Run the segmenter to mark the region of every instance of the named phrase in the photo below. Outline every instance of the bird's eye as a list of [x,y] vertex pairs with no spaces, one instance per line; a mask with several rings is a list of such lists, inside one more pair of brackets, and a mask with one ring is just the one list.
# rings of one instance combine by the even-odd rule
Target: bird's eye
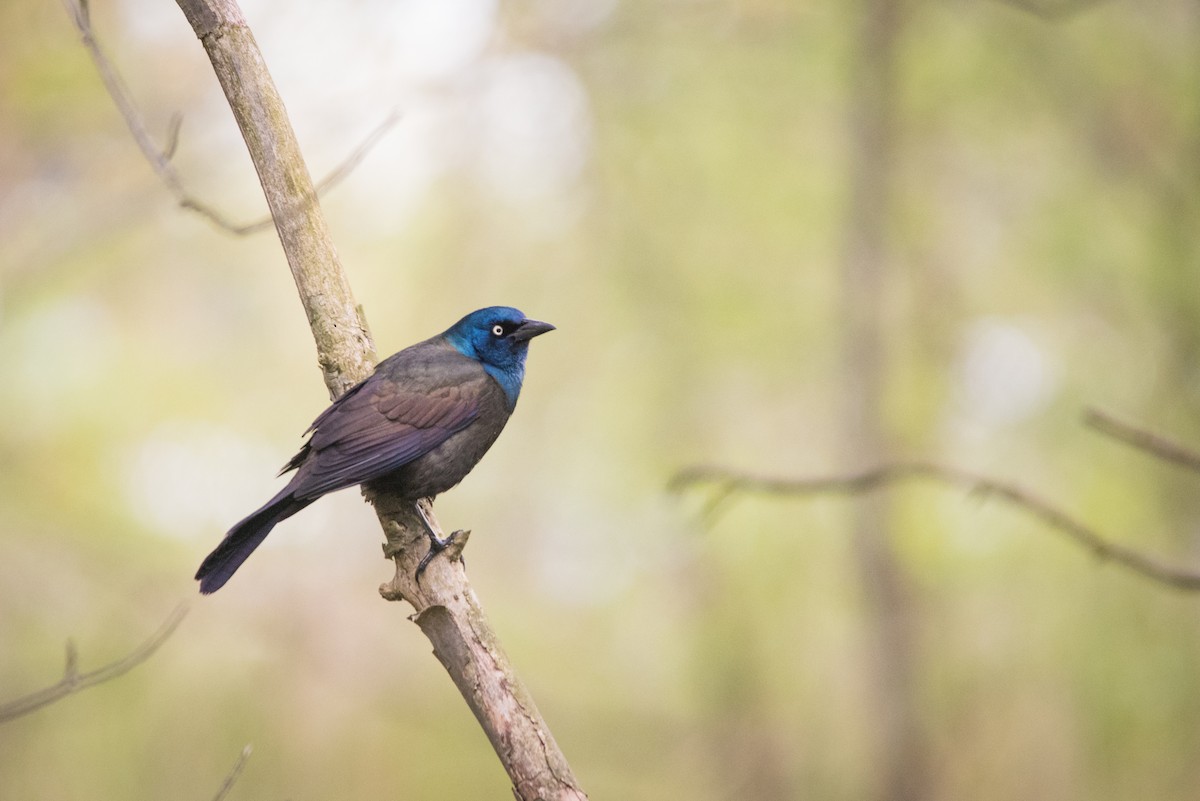
[[497,337],[500,337],[504,335],[504,330],[503,325],[497,324],[492,327],[492,334]]

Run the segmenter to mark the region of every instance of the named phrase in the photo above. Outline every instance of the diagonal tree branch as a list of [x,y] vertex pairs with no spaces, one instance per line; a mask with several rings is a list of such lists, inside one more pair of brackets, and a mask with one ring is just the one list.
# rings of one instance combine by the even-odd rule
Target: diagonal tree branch
[[[403,115],[398,109],[393,109],[376,128],[371,131],[363,140],[345,159],[323,178],[316,183],[314,190],[316,196],[321,197],[351,174],[366,156],[378,143],[399,121]],[[268,216],[261,221],[261,225],[265,228],[271,226],[271,218]]]
[[1121,421],[1098,409],[1089,409],[1085,414],[1085,423],[1099,432],[1147,453],[1158,458],[1200,473],[1200,452],[1188,448],[1174,441]]
[[235,784],[252,752],[252,746],[248,743],[242,750],[212,801],[224,801],[227,797]]
[[66,662],[63,677],[55,684],[25,696],[0,705],[0,724],[32,713],[77,692],[119,677],[148,659],[175,631],[188,611],[187,603],[178,605],[154,634],[124,657],[94,671],[80,673],[78,669],[78,654],[74,643],[68,639],[66,647]]
[[290,121],[253,37],[237,5],[231,0],[179,0],[179,4],[205,48],[248,147],[316,342],[318,356],[331,397],[336,397],[371,373],[374,363],[374,349],[335,249]]
[[730,496],[740,493],[754,493],[778,496],[803,496],[819,494],[857,494],[875,491],[893,483],[919,479],[957,486],[979,495],[998,498],[1028,513],[1101,559],[1112,562],[1155,582],[1186,592],[1200,591],[1200,571],[1179,567],[1104,537],[1094,529],[1036,494],[1016,484],[997,480],[961,469],[927,462],[910,461],[887,464],[851,475],[808,479],[788,479],[758,476],[718,467],[694,467],[683,470],[671,480],[670,487],[676,492],[702,485],[712,485],[717,492]]
[[[272,226],[273,219],[270,215],[248,223],[237,224],[213,207],[198,200],[185,189],[182,179],[171,161],[177,148],[182,119],[180,114],[172,115],[168,128],[166,146],[160,150],[150,134],[132,99],[131,93],[96,37],[91,22],[88,0],[63,0],[66,7],[101,77],[103,83],[144,157],[180,205],[199,214],[221,229],[235,235],[242,236],[266,230]],[[390,129],[399,121],[400,113],[395,109],[329,174],[315,185],[314,194],[319,195],[341,182]]]
[[[176,0],[209,56],[254,162],[313,333],[327,386],[335,398],[369,374],[374,364],[373,345],[337,256],[290,122],[252,34],[235,0]],[[418,582],[414,570],[428,543],[414,509],[386,493],[371,497],[388,540],[385,552],[395,560],[396,575],[380,592],[391,601],[402,598],[413,605],[417,622],[483,728],[510,777],[516,797],[524,801],[586,798],[531,698],[504,653],[477,600],[459,560],[436,559]]]

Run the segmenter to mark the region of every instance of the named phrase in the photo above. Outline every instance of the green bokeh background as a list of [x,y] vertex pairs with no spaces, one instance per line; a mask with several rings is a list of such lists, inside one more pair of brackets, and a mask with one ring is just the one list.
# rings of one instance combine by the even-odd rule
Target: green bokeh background
[[[848,532],[855,500],[740,498],[706,518],[703,494],[670,496],[667,479],[687,464],[716,463],[774,476],[832,475],[842,470],[841,264],[852,162],[851,82],[864,6],[770,1],[638,3],[456,0],[438,17],[431,2],[245,3],[315,175],[331,169],[394,107],[402,121],[323,202],[339,251],[383,354],[430,335],[477,306],[510,303],[560,328],[534,345],[520,408],[491,454],[437,509],[446,526],[471,527],[470,577],[583,786],[596,799],[887,798],[870,674],[870,622]],[[274,234],[234,238],[178,207],[144,162],[58,2],[5,0],[0,18],[0,701],[57,680],[67,637],[74,637],[85,670],[124,655],[186,597],[191,614],[157,655],[127,676],[0,727],[0,799],[211,799],[245,743],[255,750],[230,798],[508,798],[506,779],[484,737],[402,606],[381,602],[376,587],[389,576],[373,516],[354,491],[330,498],[284,525],[219,595],[194,598],[193,569],[230,524],[274,492],[273,476],[326,401],[306,323]],[[1119,446],[1079,424],[1091,404],[1190,443],[1200,442],[1200,6],[1176,0],[1148,5],[1112,0],[1054,22],[1001,2],[909,1],[896,39],[893,177],[884,290],[885,425],[891,449],[1017,480],[1124,543],[1187,564],[1200,562],[1200,479]],[[1200,790],[1200,602],[1094,560],[1021,512],[947,488],[905,485],[890,492],[890,543],[905,578],[927,799],[1195,799]],[[96,29],[156,136],[185,114],[176,164],[191,192],[241,221],[263,213],[252,169],[201,49],[174,3],[94,2]]]

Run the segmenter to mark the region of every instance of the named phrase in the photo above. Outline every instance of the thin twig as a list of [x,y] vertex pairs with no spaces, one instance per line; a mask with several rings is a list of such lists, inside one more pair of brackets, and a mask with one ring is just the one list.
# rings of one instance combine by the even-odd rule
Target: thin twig
[[892,463],[851,475],[810,479],[786,479],[757,476],[717,467],[694,467],[683,470],[671,480],[670,487],[677,492],[697,485],[712,484],[725,493],[748,492],[789,496],[836,493],[857,494],[876,490],[888,484],[904,480],[921,479],[964,487],[973,493],[997,497],[1025,511],[1103,560],[1111,561],[1144,577],[1182,591],[1200,591],[1200,572],[1166,563],[1154,557],[1112,541],[1049,502],[1020,486],[949,466],[914,461]]
[[[168,126],[166,147],[160,149],[149,132],[131,97],[129,89],[98,41],[92,28],[89,8],[86,0],[62,0],[76,26],[108,92],[146,160],[180,205],[203,216],[220,229],[238,236],[243,236],[269,229],[273,223],[271,215],[243,224],[234,222],[213,207],[200,201],[188,193],[178,172],[171,161],[177,148],[182,116],[173,114]],[[333,171],[315,185],[314,192],[319,195],[342,181],[378,142],[398,121],[402,115],[394,109]]]
[[403,115],[399,109],[393,109],[388,115],[343,161],[321,180],[317,181],[314,187],[315,192],[319,197],[346,178],[352,172],[388,131],[397,124]]
[[80,0],[62,0],[73,20],[109,94],[143,155],[155,172],[182,206],[198,212],[220,228],[238,234],[245,233],[242,228],[214,209],[193,199],[184,188],[180,176],[169,161],[174,152],[178,126],[172,123],[168,132],[168,147],[161,151],[153,140],[131,99],[131,94],[94,34],[87,3]]
[[[320,197],[347,177],[358,165],[385,134],[398,122],[402,115],[398,109],[394,109],[343,161],[328,174],[314,185],[314,196]],[[275,222],[270,214],[257,220],[228,230],[237,235],[246,235],[269,229]],[[203,209],[195,208],[192,200],[181,200],[181,205],[204,213]]]
[[223,801],[228,795],[238,778],[245,764],[252,752],[252,746],[248,743],[242,750],[230,771],[226,776],[216,795],[213,797],[213,801]]
[[1097,409],[1088,409],[1085,414],[1085,423],[1099,432],[1145,452],[1162,460],[1174,463],[1200,473],[1200,453],[1169,439],[1116,419],[1104,412]]
[[0,723],[4,723],[38,710],[67,696],[118,677],[145,661],[174,633],[188,611],[187,603],[181,603],[171,613],[155,633],[126,656],[99,669],[85,673],[78,672],[78,655],[74,643],[68,639],[66,647],[66,661],[63,678],[55,684],[25,696],[0,705]]
[[178,112],[173,112],[168,122],[167,144],[163,151],[163,156],[168,160],[173,158],[178,146],[180,133],[183,120],[182,114]]

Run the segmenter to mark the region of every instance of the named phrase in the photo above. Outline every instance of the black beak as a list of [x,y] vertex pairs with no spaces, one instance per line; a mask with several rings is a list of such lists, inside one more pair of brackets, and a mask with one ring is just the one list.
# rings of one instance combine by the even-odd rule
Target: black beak
[[514,341],[521,342],[529,340],[544,333],[555,330],[555,326],[545,322],[529,319],[525,319],[510,336]]

